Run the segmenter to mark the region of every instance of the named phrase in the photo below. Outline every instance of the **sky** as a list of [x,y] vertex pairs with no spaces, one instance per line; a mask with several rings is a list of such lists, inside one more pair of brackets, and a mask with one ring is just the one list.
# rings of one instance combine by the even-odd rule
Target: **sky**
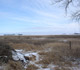
[[71,34],[79,32],[79,24],[71,20],[70,16],[65,14],[65,12],[64,8],[59,5],[53,5],[53,4],[52,0],[0,0],[0,34],[17,34],[32,35],[49,35],[64,34]]

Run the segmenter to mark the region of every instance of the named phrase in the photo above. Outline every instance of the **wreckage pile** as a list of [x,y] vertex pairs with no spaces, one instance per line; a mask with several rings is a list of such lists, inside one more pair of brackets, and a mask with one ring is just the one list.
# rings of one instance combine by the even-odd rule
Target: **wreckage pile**
[[26,57],[20,53],[18,52],[7,44],[1,42],[0,45],[0,64],[3,63],[8,63],[9,60],[15,61],[19,61],[23,63],[28,63],[26,62],[30,59],[27,57]]

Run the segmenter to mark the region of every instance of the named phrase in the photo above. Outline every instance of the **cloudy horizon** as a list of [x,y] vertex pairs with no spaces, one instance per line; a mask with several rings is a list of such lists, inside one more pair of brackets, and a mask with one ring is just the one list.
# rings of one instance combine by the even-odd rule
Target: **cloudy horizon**
[[71,20],[70,16],[68,14],[67,17],[63,8],[56,5],[52,5],[52,1],[50,0],[34,0],[36,1],[32,0],[0,0],[0,34],[13,34],[13,33],[17,34],[20,33],[18,34],[31,35],[48,35],[63,34],[69,34],[78,33],[80,32],[79,29],[79,24]]

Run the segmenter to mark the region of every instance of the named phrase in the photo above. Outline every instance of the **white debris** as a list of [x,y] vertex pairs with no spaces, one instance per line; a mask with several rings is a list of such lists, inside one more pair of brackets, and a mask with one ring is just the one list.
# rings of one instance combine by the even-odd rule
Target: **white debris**
[[17,53],[18,52],[12,51],[12,56],[13,60],[17,60],[15,61],[19,60]]
[[25,59],[23,54],[19,53],[17,53],[18,58],[26,63],[26,59]]
[[13,51],[12,50],[12,55],[13,59],[17,61],[18,60],[20,60],[26,63],[26,59],[24,58],[24,54],[20,53],[21,49],[19,52],[19,50],[15,52]]
[[13,56],[12,54],[13,59],[17,61],[18,60],[20,60],[24,62],[25,63],[28,61],[23,57],[26,56],[30,57],[35,56],[36,61],[35,59],[34,63],[35,62],[39,61],[39,56],[37,52],[27,52],[23,53],[23,50],[16,50],[16,52],[14,51],[12,51]]

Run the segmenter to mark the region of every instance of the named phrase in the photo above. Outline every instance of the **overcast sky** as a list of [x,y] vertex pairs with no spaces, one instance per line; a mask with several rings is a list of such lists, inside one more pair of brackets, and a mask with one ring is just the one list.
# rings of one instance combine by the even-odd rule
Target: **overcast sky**
[[60,6],[52,5],[52,1],[50,0],[0,0],[0,34],[7,34],[12,33],[10,34],[15,33],[20,33],[28,35],[45,35],[60,34],[71,34],[77,32],[79,32],[79,24],[75,22],[73,22],[70,18],[70,16],[66,16],[66,15],[64,10],[65,9]]

